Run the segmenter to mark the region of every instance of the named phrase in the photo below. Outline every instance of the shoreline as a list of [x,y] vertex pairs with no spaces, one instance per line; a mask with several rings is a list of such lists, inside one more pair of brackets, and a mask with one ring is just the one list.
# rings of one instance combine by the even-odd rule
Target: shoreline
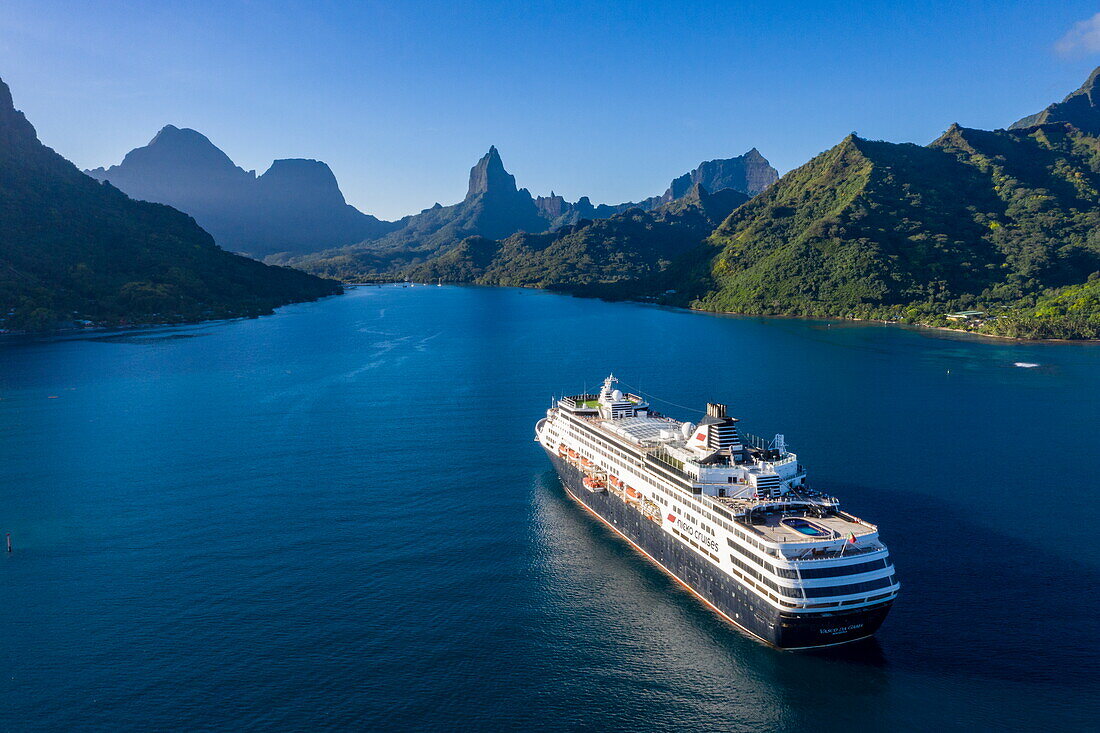
[[[581,298],[593,298],[609,302],[626,302],[641,305],[647,305],[689,312],[723,316],[830,321],[840,321],[846,323],[877,323],[881,325],[957,334],[983,339],[1021,343],[1078,344],[1100,344],[1100,338],[1093,339],[1026,338],[986,333],[967,329],[918,323],[903,323],[864,318],[849,318],[841,316],[809,316],[786,314],[767,314],[709,310],[638,298],[621,298],[607,297],[597,294],[580,293],[567,289],[559,289],[553,286],[523,285],[499,285],[470,282],[444,282],[440,284],[467,287],[499,287],[541,291]],[[434,283],[413,280],[409,282],[421,285],[434,285]]]
[[143,323],[86,326],[40,330],[0,330],[0,340],[9,337],[45,337],[68,336],[89,333],[121,332],[135,330],[193,326],[204,324],[227,323],[238,321],[251,320],[276,315],[280,309],[291,306],[318,302],[345,294],[341,292],[322,296],[314,299],[291,302],[276,306],[269,312],[235,316],[192,319],[187,320]]
[[[525,290],[533,290],[579,298],[594,298],[611,303],[627,303],[660,307],[682,312],[741,318],[787,319],[827,322],[836,321],[845,324],[875,324],[929,332],[949,333],[973,338],[1025,344],[1100,344],[1100,339],[1034,339],[985,333],[966,329],[917,323],[905,323],[863,318],[848,318],[840,316],[810,316],[787,314],[765,314],[728,311],[717,311],[632,298],[626,299],[607,298],[597,295],[578,294],[568,291],[530,285],[505,286],[455,282],[443,283],[431,283],[411,281],[410,285],[428,286],[437,284],[464,287],[514,288]],[[266,313],[219,318],[212,318],[123,325],[78,327],[33,331],[18,330],[0,331],[0,340],[10,337],[61,336],[72,336],[84,333],[104,333],[191,326],[249,320],[274,315],[284,307],[320,301],[345,294],[345,292],[327,295],[320,298],[281,305]],[[345,289],[368,287],[401,286],[405,281],[341,282]]]
[[694,312],[746,317],[775,318],[788,318],[804,320],[837,321],[848,323],[872,323],[886,326],[944,332],[978,338],[1021,343],[1080,344],[1100,344],[1100,339],[1082,339],[1028,338],[986,333],[966,329],[917,323],[905,323],[862,318],[847,318],[839,316],[809,316],[770,314],[751,314],[721,311],[710,311],[680,306],[668,306],[670,307]]
[[607,299],[597,296],[575,295],[566,291],[551,291],[572,295],[576,297],[596,297],[609,302],[627,302],[669,308],[674,310],[713,315],[752,318],[812,320],[817,321],[837,321],[849,324],[861,323],[957,334],[977,338],[1020,343],[1079,344],[1100,344],[1100,339],[1026,338],[987,333],[960,328],[955,328],[918,323],[906,323],[865,318],[849,318],[841,316],[810,316],[787,314],[765,314],[728,311],[717,311],[637,299]]

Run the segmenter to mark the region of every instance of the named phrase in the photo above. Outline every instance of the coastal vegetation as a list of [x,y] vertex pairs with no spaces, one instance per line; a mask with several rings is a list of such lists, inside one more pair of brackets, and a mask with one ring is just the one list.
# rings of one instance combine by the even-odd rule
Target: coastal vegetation
[[[573,204],[556,195],[536,198],[515,183],[494,147],[472,168],[465,199],[450,206],[437,205],[388,225],[360,243],[296,257],[281,255],[279,261],[322,277],[262,265],[222,251],[193,219],[168,207],[131,200],[109,183],[94,181],[38,142],[29,123],[4,100],[0,100],[5,161],[0,182],[6,238],[0,248],[0,295],[6,328],[39,328],[65,321],[158,322],[268,313],[275,306],[339,291],[332,278],[348,282],[382,282],[404,279],[548,288],[579,295],[642,300],[714,312],[865,319],[955,328],[1011,338],[1100,338],[1100,122],[1100,73],[1097,69],[1077,92],[1005,129],[986,131],[953,125],[928,146],[868,140],[853,133],[782,178],[755,149],[738,158],[710,161],[674,180],[665,193],[634,204],[592,206],[586,197]],[[198,133],[168,128],[127,166],[146,155],[166,155],[188,144],[238,177],[249,178]],[[333,212],[346,206],[327,167],[312,161],[280,161],[293,182],[308,179],[327,192],[324,201]]]
[[438,257],[405,270],[409,279],[425,281],[469,282],[490,285],[541,287],[567,290],[574,287],[634,280],[662,272],[676,258],[692,248],[735,208],[748,199],[746,195],[729,188],[711,195],[697,183],[686,196],[651,212],[635,208],[603,220],[584,220],[556,231],[537,234],[519,232],[499,241],[478,237],[468,238]]
[[[613,281],[651,274],[654,257],[678,253],[687,245],[696,244],[719,220],[689,243],[684,238],[684,226],[673,225],[661,209],[678,200],[688,198],[697,185],[714,194],[728,190],[742,201],[776,181],[778,173],[756,149],[734,158],[707,161],[672,181],[664,194],[635,202],[593,206],[586,196],[572,203],[557,195],[534,197],[507,172],[495,146],[470,171],[468,190],[464,200],[448,207],[439,204],[398,222],[395,231],[360,243],[303,256],[277,260],[316,274],[352,281],[380,273],[402,273],[419,278],[438,276],[451,281],[542,286],[557,283],[583,284],[593,279]],[[502,241],[494,263],[486,272],[479,264],[490,246],[486,241]],[[618,221],[607,226],[592,224],[621,215]],[[585,233],[562,241],[581,230]]]
[[972,324],[945,322],[945,313],[971,309],[994,315],[982,319],[979,330],[1036,337],[1090,337],[1090,299],[1059,290],[1084,283],[1100,268],[1100,141],[1062,122],[1018,130],[987,132],[953,126],[929,147],[870,141],[851,135],[734,212],[703,244],[676,262],[653,284],[636,284],[651,295],[675,289],[664,301],[704,310],[758,314],[849,317],[968,327]]
[[928,146],[863,139],[855,133],[753,195],[703,210],[699,187],[650,211],[632,209],[597,221],[582,219],[557,230],[534,234],[522,231],[500,239],[480,235],[417,251],[412,259],[383,261],[374,247],[359,262],[333,258],[344,269],[319,271],[345,276],[364,266],[390,268],[413,279],[540,287],[611,299],[638,299],[714,312],[866,319],[954,328],[1016,338],[1098,338],[1100,327],[1096,280],[1100,264],[1100,112],[1094,104],[1100,75],[1094,71],[1080,91],[1005,130],[985,131],[953,125]]
[[113,186],[92,179],[38,140],[32,125],[14,108],[8,87],[0,82],[0,330],[42,330],[73,325],[108,325],[175,322],[266,314],[286,303],[315,299],[341,291],[339,283],[286,268],[269,266],[225,251],[187,215],[163,205],[132,200]]

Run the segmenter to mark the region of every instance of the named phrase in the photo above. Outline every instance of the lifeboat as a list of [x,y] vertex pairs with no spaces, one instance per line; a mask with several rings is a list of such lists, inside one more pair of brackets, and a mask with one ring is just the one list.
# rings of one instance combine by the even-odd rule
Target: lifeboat
[[619,488],[623,488],[623,483],[620,479],[613,475],[609,476],[609,482],[612,487]]
[[628,501],[639,501],[642,497],[641,493],[632,487],[626,485],[625,490]]
[[589,491],[593,493],[597,493],[604,490],[603,482],[597,478],[592,476],[585,476],[582,481],[583,486]]
[[570,459],[576,460],[578,456],[577,455],[576,451],[572,449],[568,449],[568,455]]

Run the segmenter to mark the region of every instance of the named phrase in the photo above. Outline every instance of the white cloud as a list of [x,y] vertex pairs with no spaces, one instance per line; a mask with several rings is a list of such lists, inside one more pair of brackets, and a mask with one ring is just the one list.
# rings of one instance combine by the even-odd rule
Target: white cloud
[[1090,18],[1077,23],[1055,43],[1054,47],[1057,52],[1064,55],[1069,55],[1077,52],[1086,53],[1100,52],[1100,12]]

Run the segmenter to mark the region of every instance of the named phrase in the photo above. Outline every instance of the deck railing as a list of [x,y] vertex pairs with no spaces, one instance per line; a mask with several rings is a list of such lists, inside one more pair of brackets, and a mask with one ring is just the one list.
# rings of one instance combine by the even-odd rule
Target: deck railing
[[805,561],[835,559],[842,557],[851,557],[871,552],[884,550],[884,546],[876,542],[871,544],[851,546],[845,545],[839,548],[807,548],[794,555],[786,555],[787,559],[794,561]]

